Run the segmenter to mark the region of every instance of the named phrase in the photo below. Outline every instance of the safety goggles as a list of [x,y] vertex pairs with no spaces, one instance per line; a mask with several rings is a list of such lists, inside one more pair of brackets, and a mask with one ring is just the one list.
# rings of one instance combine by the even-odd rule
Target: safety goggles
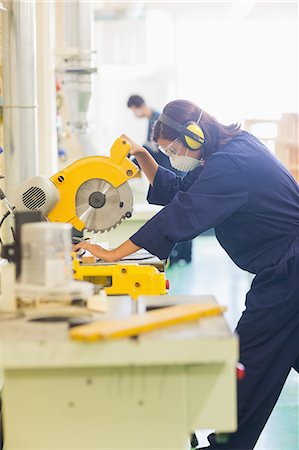
[[165,147],[160,145],[158,147],[159,150],[167,156],[170,157],[172,157],[176,155],[181,152],[182,149],[184,149],[184,146],[180,138],[177,138]]

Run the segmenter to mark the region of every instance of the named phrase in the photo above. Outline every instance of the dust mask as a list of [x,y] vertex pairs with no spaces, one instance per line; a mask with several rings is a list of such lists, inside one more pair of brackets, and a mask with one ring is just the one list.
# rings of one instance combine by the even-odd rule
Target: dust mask
[[[201,161],[199,160],[186,155],[175,155],[170,157],[169,156],[171,166],[175,169],[183,172],[187,172],[191,171],[195,169],[199,166],[201,165]],[[186,152],[187,153],[188,149]]]

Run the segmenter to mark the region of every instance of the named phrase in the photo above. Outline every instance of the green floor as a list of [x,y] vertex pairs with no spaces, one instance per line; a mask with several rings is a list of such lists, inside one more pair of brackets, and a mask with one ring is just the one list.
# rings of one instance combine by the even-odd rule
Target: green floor
[[[214,294],[220,302],[228,307],[227,320],[233,330],[244,307],[245,294],[248,290],[252,279],[251,275],[239,269],[229,258],[219,245],[214,236],[201,236],[193,241],[193,256],[191,264],[176,264],[167,270],[167,276],[170,281],[170,294]],[[285,385],[279,400],[255,448],[257,450],[299,450],[299,385],[297,372],[292,371]],[[201,445],[208,445],[207,439],[202,438]]]

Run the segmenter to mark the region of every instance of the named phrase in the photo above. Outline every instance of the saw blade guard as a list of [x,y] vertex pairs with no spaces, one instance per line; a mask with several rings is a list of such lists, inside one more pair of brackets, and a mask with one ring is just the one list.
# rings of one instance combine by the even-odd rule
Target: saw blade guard
[[131,217],[133,205],[133,195],[128,181],[138,173],[139,169],[127,156],[130,150],[130,144],[119,137],[114,143],[110,151],[110,156],[95,156],[83,158],[75,162],[53,176],[51,180],[58,189],[60,200],[54,208],[47,216],[50,221],[66,222],[71,223],[73,227],[80,231],[86,228],[90,230],[103,232],[115,228],[125,217]]

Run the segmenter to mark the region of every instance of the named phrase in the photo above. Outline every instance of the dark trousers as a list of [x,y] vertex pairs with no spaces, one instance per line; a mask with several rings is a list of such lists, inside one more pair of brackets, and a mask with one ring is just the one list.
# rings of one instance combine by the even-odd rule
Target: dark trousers
[[245,450],[252,450],[256,443],[277,401],[287,377],[292,367],[299,373],[299,239],[290,245],[287,254],[277,265],[267,269],[255,277],[246,299],[246,308],[236,328],[240,341],[240,361],[246,368],[246,377],[238,383],[238,431],[229,435],[228,441],[224,444],[217,444],[215,434],[209,435],[210,449]]

